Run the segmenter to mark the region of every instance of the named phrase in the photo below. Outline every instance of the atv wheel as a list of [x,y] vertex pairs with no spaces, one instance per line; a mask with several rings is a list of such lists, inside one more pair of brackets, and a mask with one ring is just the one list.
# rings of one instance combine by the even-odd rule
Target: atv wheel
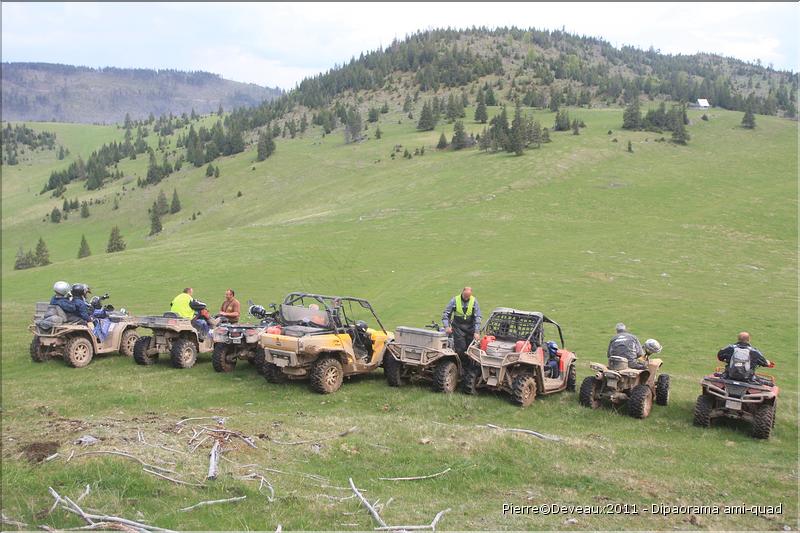
[[178,339],[173,342],[170,352],[171,360],[173,367],[178,368],[190,368],[195,364],[197,357],[197,347],[194,342],[186,339]]
[[579,403],[584,406],[593,409],[599,408],[601,404],[598,394],[601,386],[601,381],[594,376],[588,376],[583,381],[580,388],[579,397]]
[[471,365],[465,370],[462,380],[462,390],[465,394],[476,395],[478,391],[478,385],[482,375],[480,367]]
[[775,413],[775,404],[762,404],[757,407],[754,413],[753,420],[752,434],[754,438],[763,439],[767,439],[770,437],[771,431],[774,425]]
[[287,382],[288,380],[286,376],[278,366],[273,363],[264,362],[261,368],[261,371],[267,382],[275,384],[281,384]]
[[65,347],[64,358],[67,364],[72,367],[79,368],[87,366],[92,360],[94,353],[93,345],[90,340],[82,336],[75,336],[68,340]]
[[526,407],[533,403],[536,396],[537,390],[536,382],[533,376],[528,374],[521,374],[514,378],[512,385],[512,398],[514,402],[522,407]]
[[450,393],[454,392],[458,384],[459,372],[457,364],[452,359],[446,359],[439,362],[434,371],[434,383],[433,387],[434,391],[439,392]]
[[139,338],[138,332],[134,329],[130,328],[123,332],[120,342],[119,353],[124,356],[129,357],[133,355],[136,342]]
[[577,381],[575,365],[573,363],[569,368],[566,383],[566,390],[569,392],[575,392],[576,388],[576,381]]
[[384,355],[383,364],[384,374],[388,384],[393,387],[400,387],[402,384],[402,374],[403,366],[401,362],[397,360],[394,356],[387,351]]
[[632,389],[628,403],[628,413],[631,417],[642,419],[649,416],[653,402],[653,398],[652,389],[647,384],[641,384],[636,386]]
[[143,336],[138,338],[134,345],[133,356],[135,362],[140,365],[152,365],[158,360],[158,354],[148,355],[148,351],[152,340],[152,336]]
[[666,374],[662,374],[658,376],[656,383],[656,396],[655,400],[656,404],[662,406],[666,406],[669,400],[670,386],[670,376]]
[[325,357],[318,360],[312,370],[310,384],[313,390],[321,394],[327,394],[335,392],[341,387],[343,380],[343,371],[341,363],[336,359],[332,357]]
[[236,365],[236,359],[230,360],[228,358],[231,346],[224,343],[215,343],[214,346],[212,356],[212,366],[216,372],[224,372],[224,373],[233,371]]
[[265,358],[265,354],[263,349],[258,349],[250,362],[256,367],[258,374],[264,375]]
[[34,337],[31,342],[30,349],[30,355],[33,362],[41,363],[46,361],[50,358],[46,353],[41,344],[38,337]]
[[713,403],[712,399],[705,395],[701,395],[697,398],[694,413],[693,422],[695,426],[706,428],[710,427],[711,423],[711,414],[713,407]]

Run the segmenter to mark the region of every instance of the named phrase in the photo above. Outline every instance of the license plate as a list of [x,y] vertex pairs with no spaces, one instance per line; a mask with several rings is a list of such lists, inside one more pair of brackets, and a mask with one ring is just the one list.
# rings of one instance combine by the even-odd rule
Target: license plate
[[741,410],[741,402],[740,402],[736,400],[726,400],[725,408],[736,410]]
[[236,344],[240,344],[242,343],[242,339],[240,338],[233,338],[231,339],[232,343]]

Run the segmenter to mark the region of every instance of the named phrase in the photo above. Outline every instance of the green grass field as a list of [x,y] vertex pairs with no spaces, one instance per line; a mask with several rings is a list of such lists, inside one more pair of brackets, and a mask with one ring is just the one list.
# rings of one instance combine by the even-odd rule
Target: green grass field
[[[553,143],[520,156],[434,150],[440,131],[417,133],[413,122],[394,113],[380,119],[384,138],[346,146],[340,132],[322,138],[317,127],[295,140],[278,139],[276,155],[256,164],[254,150],[220,160],[217,180],[188,165],[159,185],[169,195],[177,188],[184,210],[163,220],[164,232],[150,238],[147,211],[160,187],[130,190],[145,172],[146,156],[119,164],[128,177],[91,193],[72,183],[67,197],[104,199],[86,220],[75,214],[57,226],[41,219],[62,201],[36,196],[51,171],[123,134],[113,127],[41,123],[73,152],[66,162],[44,153],[2,171],[2,512],[31,526],[72,527],[83,523],[60,510],[44,515],[52,503],[48,485],[74,499],[90,483],[83,506],[172,529],[372,529],[375,525],[366,510],[349,497],[348,477],[384,506],[382,514],[388,524],[429,524],[437,512],[450,507],[439,529],[777,529],[798,527],[797,208],[797,123],[760,115],[754,132],[738,128],[742,114],[712,109],[708,123],[690,111],[689,146],[654,141],[660,134],[620,131],[622,110],[570,109],[570,116],[587,122],[580,135],[552,133]],[[225,376],[212,372],[209,354],[190,370],[176,371],[164,363],[145,369],[120,356],[104,357],[77,371],[57,361],[34,365],[27,354],[34,301],[47,299],[57,279],[86,282],[135,314],[161,313],[183,286],[194,286],[195,296],[217,306],[226,287],[234,287],[241,301],[276,302],[292,289],[368,297],[387,326],[427,324],[463,285],[472,285],[486,315],[496,305],[543,311],[563,325],[567,346],[578,354],[578,380],[590,374],[589,361],[602,361],[615,323],[623,320],[636,334],[661,340],[666,371],[672,376],[672,402],[641,421],[610,410],[591,411],[580,407],[573,392],[542,398],[523,411],[498,394],[437,396],[424,384],[388,388],[380,371],[348,381],[336,395],[317,396],[303,383],[271,386],[245,364]],[[782,394],[773,438],[766,442],[751,439],[747,425],[724,422],[707,431],[691,426],[700,377],[716,368],[716,351],[744,328],[775,366]],[[89,434],[106,439],[92,449],[123,449],[149,462],[171,461],[182,480],[204,480],[209,446],[184,456],[138,442],[137,429],[152,444],[187,450],[188,432],[175,433],[174,424],[183,417],[228,416],[226,426],[256,437],[257,450],[240,445],[225,455],[240,464],[257,464],[276,489],[272,503],[254,482],[233,479],[248,470],[223,461],[221,477],[204,488],[180,486],[143,472],[139,464],[121,457],[89,456],[66,461],[78,437]],[[781,515],[503,515],[503,503],[519,505],[557,504],[718,505],[736,504],[783,505]],[[18,246],[33,247],[40,235],[47,241],[53,265],[25,271],[11,270]],[[21,453],[26,444],[58,441],[60,457],[34,465]],[[487,423],[554,434],[564,439],[556,443],[479,427]],[[119,224],[129,249],[113,256],[104,253],[110,227]],[[394,145],[427,148],[422,157],[389,159]],[[196,502],[242,495],[247,500],[179,512]],[[448,473],[433,479],[391,482],[377,478],[433,474],[448,469]],[[81,234],[85,234],[94,256],[76,260]],[[544,126],[552,125],[553,113],[535,112]],[[342,438],[324,438],[356,426],[359,430]],[[110,208],[119,192],[120,210]],[[468,121],[468,132],[483,128]]]

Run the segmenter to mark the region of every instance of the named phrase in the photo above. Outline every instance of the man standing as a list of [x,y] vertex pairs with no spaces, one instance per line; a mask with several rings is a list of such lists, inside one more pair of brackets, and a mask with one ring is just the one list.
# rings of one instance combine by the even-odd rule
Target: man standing
[[226,318],[231,323],[237,323],[240,317],[240,302],[236,299],[234,290],[229,288],[225,294],[225,298],[220,308],[220,311],[218,316]]
[[177,314],[180,317],[190,319],[194,318],[195,312],[190,305],[193,299],[193,290],[190,286],[183,290],[183,292],[175,297],[171,302],[170,311]]
[[646,363],[638,361],[638,358],[646,354],[637,336],[628,332],[624,323],[618,323],[616,326],[616,334],[611,340],[608,347],[607,354],[609,358],[613,356],[622,357],[628,360],[629,367],[635,369],[647,369]]
[[736,344],[732,344],[720,350],[717,355],[718,359],[726,364],[726,369],[725,374],[727,378],[742,381],[753,381],[755,376],[755,371],[758,366],[762,366],[772,368],[774,364],[765,358],[761,352],[750,345],[750,334],[747,332],[740,332],[738,336]]
[[459,295],[454,296],[447,305],[442,315],[442,322],[448,335],[452,335],[454,351],[463,357],[471,341],[478,338],[481,322],[481,312],[477,299],[473,296],[471,287],[464,287]]

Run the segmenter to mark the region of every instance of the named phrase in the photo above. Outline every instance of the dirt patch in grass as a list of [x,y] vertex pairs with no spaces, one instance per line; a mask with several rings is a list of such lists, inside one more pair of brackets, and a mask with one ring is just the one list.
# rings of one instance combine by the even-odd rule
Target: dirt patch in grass
[[34,442],[23,447],[21,450],[28,461],[32,463],[40,463],[46,458],[56,453],[60,447],[60,443],[55,441],[47,441],[43,442]]

